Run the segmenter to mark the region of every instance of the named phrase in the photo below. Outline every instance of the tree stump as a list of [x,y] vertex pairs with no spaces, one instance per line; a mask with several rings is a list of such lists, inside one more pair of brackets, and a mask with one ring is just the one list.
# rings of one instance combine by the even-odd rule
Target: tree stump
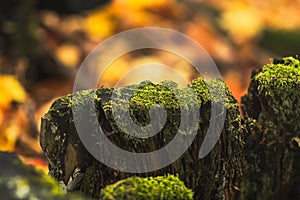
[[[118,88],[102,88],[95,90],[82,91],[60,98],[54,102],[47,114],[42,118],[41,133],[41,146],[49,162],[49,174],[57,180],[66,191],[72,191],[79,190],[87,195],[98,198],[103,188],[118,181],[132,176],[149,177],[155,177],[168,174],[178,175],[188,188],[192,189],[195,199],[235,199],[239,191],[239,182],[241,178],[243,153],[244,128],[241,124],[237,101],[233,98],[227,87],[221,80],[211,80],[206,82],[199,77],[191,83],[187,88],[179,89],[175,82],[163,82],[159,84],[154,84],[150,82],[143,82],[139,85],[135,85]],[[178,146],[188,143],[190,132],[196,131],[196,134],[187,150],[176,160],[170,160],[170,164],[160,169],[142,173],[130,173],[112,168],[98,161],[87,149],[80,138],[75,125],[75,120],[84,120],[90,117],[86,110],[81,110],[74,120],[72,106],[76,104],[81,105],[89,104],[90,98],[94,102],[97,119],[105,136],[117,146],[129,152],[139,153],[144,152],[152,152],[163,147],[171,142],[178,134],[182,142]],[[130,118],[140,126],[145,126],[153,120],[153,124],[158,124],[163,127],[157,134],[148,138],[137,138],[132,135],[140,136],[146,133],[133,130],[129,135],[116,125],[116,118],[125,116],[113,116],[112,105],[124,101],[129,101],[129,108]],[[211,105],[216,105],[218,114],[225,113],[225,124],[220,124],[221,134],[211,152],[204,158],[199,158],[199,151],[205,137],[211,121],[219,118],[212,113]],[[188,126],[180,129],[182,113],[188,113],[191,121],[195,120],[193,114],[195,110],[200,111],[200,116],[197,120],[196,130]],[[166,112],[166,124],[161,124],[162,119],[151,116],[151,109],[158,109],[157,104],[163,106]],[[99,137],[99,132],[95,131],[93,124],[85,129],[86,133],[95,136],[95,142],[91,141],[90,145],[96,148],[103,138]],[[190,88],[196,95],[196,100],[192,102],[185,96]],[[153,162],[146,163],[151,167],[156,165],[159,161],[157,157],[153,157]],[[101,155],[114,155],[109,149],[102,149]],[[136,160],[132,167],[138,166],[142,161]],[[117,95],[116,101],[111,100],[114,91]],[[227,91],[225,96],[220,93],[221,89]],[[222,99],[226,101],[225,107],[220,103]],[[179,102],[180,98],[185,99],[183,104]],[[208,90],[208,85],[213,89]],[[125,94],[119,96],[119,93]]]
[[242,180],[241,189],[241,199],[300,199],[300,102],[300,61],[291,57],[280,59],[274,59],[272,63],[253,73],[249,89],[247,95],[242,98],[242,107],[250,134],[247,138],[245,151],[246,159],[244,171],[245,176]]

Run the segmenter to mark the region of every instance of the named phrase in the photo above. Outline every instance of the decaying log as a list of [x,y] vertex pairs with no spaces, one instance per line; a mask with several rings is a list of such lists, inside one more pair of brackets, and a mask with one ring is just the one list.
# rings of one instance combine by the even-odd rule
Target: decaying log
[[[235,199],[239,191],[239,184],[242,168],[244,131],[238,109],[238,104],[222,81],[216,80],[211,80],[206,83],[200,77],[187,86],[196,93],[196,102],[186,102],[182,106],[177,99],[185,95],[187,88],[179,89],[174,82],[163,82],[159,84],[154,84],[150,82],[144,82],[139,85],[128,86],[115,89],[117,93],[125,92],[125,97],[117,99],[121,101],[130,100],[130,116],[138,125],[146,125],[150,123],[149,109],[157,104],[163,106],[167,113],[166,122],[157,134],[149,138],[136,138],[123,131],[117,126],[112,111],[112,98],[113,88],[102,88],[95,90],[82,91],[60,98],[54,102],[48,113],[42,118],[41,133],[41,146],[49,162],[50,175],[56,179],[66,191],[73,191],[78,190],[93,197],[99,197],[101,189],[120,180],[133,176],[147,177],[151,176],[155,177],[168,174],[178,175],[185,185],[193,191],[195,199]],[[180,158],[163,168],[154,171],[143,173],[128,173],[108,167],[93,157],[81,141],[74,123],[72,108],[73,104],[86,104],[85,97],[94,98],[97,118],[105,135],[117,146],[131,152],[151,152],[161,148],[170,143],[176,134],[180,134],[183,144],[190,131],[187,126],[186,131],[179,131],[180,121],[182,110],[192,113],[195,108],[200,110],[200,116],[197,120],[196,136],[189,147]],[[211,106],[213,101],[220,112],[225,112],[225,124],[219,124],[222,131],[217,143],[209,154],[205,157],[200,159],[198,155],[211,120]],[[88,117],[83,109],[77,120],[82,120]],[[97,136],[98,132],[94,132],[93,128],[87,128],[86,132],[93,134]],[[225,108],[219,104],[221,98],[226,98]],[[225,89],[226,96],[217,93]],[[209,91],[206,84],[211,85],[214,89]],[[218,98],[212,98],[211,92],[217,94]],[[159,119],[151,119],[157,124],[161,123]],[[157,159],[153,158],[153,162],[148,165],[154,165]],[[106,149],[104,153],[109,156],[110,152]],[[134,94],[126,96],[126,92]],[[93,145],[97,148],[96,140]],[[219,116],[212,116],[213,119]],[[133,133],[138,135],[143,133]]]

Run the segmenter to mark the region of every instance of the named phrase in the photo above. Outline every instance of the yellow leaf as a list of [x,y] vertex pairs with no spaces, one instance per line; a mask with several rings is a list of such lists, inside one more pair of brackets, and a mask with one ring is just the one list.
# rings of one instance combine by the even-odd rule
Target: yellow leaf
[[95,38],[102,38],[107,37],[113,34],[115,27],[115,25],[113,21],[111,16],[107,13],[99,11],[97,12],[91,13],[84,21],[84,29],[90,37]]
[[15,143],[18,137],[20,132],[19,128],[16,123],[12,123],[10,122],[14,122],[12,118],[10,107],[12,102],[14,101],[22,103],[26,100],[27,95],[23,87],[22,86],[14,76],[8,75],[0,75],[0,132],[0,151],[13,151],[15,147]]
[[263,27],[263,22],[259,12],[258,11],[251,8],[252,7],[241,6],[231,10],[225,11],[222,15],[221,24],[229,33],[237,43],[242,43],[258,35],[261,31]]
[[55,52],[57,60],[64,65],[68,67],[73,68],[79,63],[80,59],[80,52],[77,46],[76,45],[68,44],[62,44],[56,48],[56,52]]
[[5,108],[7,108],[12,101],[23,102],[26,100],[27,96],[27,95],[24,89],[17,79],[14,76],[10,75],[0,75],[0,109]]

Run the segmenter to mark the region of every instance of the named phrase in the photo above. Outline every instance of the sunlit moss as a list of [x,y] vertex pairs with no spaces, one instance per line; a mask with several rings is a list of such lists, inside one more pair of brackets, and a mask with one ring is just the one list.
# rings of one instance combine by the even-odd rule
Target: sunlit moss
[[178,177],[171,175],[166,176],[152,177],[144,178],[136,177],[132,177],[119,181],[116,183],[107,186],[102,190],[100,195],[103,200],[124,199],[139,200],[137,199],[162,200],[160,199],[169,200],[193,200],[193,193],[190,189],[186,188],[184,184]]
[[263,93],[267,95],[276,96],[281,96],[283,93],[295,96],[299,95],[300,91],[296,89],[300,87],[300,61],[292,57],[287,57],[280,59],[274,59],[271,64],[265,65],[260,72],[254,78],[259,82],[258,89],[259,93]]
[[271,64],[268,64],[263,67],[261,71],[254,76],[254,79],[257,83],[258,96],[265,101],[261,102],[262,109],[268,108],[269,112],[265,113],[267,116],[270,115],[276,116],[278,121],[275,122],[277,127],[280,126],[285,129],[285,132],[299,130],[300,124],[294,121],[300,121],[299,101],[300,95],[300,62],[297,58],[289,57],[280,59],[274,59]]
[[[187,88],[178,88],[177,82],[169,81],[164,81],[159,84],[155,84],[148,81],[142,82],[141,84],[122,87],[113,89],[109,88],[101,88],[98,90],[86,90],[74,93],[73,95],[70,94],[59,99],[59,100],[56,104],[66,105],[68,108],[72,108],[72,104],[76,104],[79,109],[81,105],[85,105],[87,102],[86,100],[90,98],[95,100],[96,107],[101,102],[103,95],[106,98],[110,98],[113,93],[114,97],[113,103],[123,103],[129,101],[130,107],[142,108],[140,106],[147,108],[147,109],[156,104],[158,104],[166,108],[178,109],[185,106],[179,103],[190,104],[194,104],[203,105],[209,101],[220,102],[225,101],[227,106],[231,107],[233,102],[237,107],[237,103],[228,90],[228,88],[225,83],[217,79],[213,79],[206,81],[199,77],[193,81]],[[61,116],[65,114],[70,114],[59,110],[52,106],[49,111],[56,112]],[[106,101],[102,105],[106,110],[111,108],[112,101]],[[195,102],[195,96],[199,102]],[[184,101],[179,102],[180,98]],[[64,111],[70,111],[69,109]]]
[[200,77],[192,81],[191,86],[194,90],[197,95],[198,98],[201,99],[203,105],[204,104],[210,101],[211,101],[215,103],[225,103],[226,108],[230,108],[234,107],[237,108],[238,106],[236,99],[234,99],[226,84],[222,81],[218,79],[212,79],[204,80]]
[[[224,102],[227,108],[233,108],[237,109],[238,105],[236,100],[233,98],[224,82],[216,79],[205,81],[200,77],[190,82],[192,83],[185,88],[178,88],[177,82],[169,81],[164,81],[158,84],[155,84],[149,81],[145,81],[137,85],[133,85],[112,89],[114,88],[101,88],[97,90],[86,90],[74,93],[61,98],[53,104],[49,111],[60,117],[70,116],[72,110],[76,115],[68,118],[71,123],[74,117],[78,117],[77,114],[86,113],[87,109],[91,112],[88,113],[98,115],[103,110],[109,124],[111,124],[111,128],[117,132],[121,132],[114,120],[117,117],[124,119],[124,123],[128,120],[132,120],[119,115],[120,113],[127,112],[126,107],[122,106],[128,104],[130,116],[135,123],[141,126],[149,124],[151,120],[149,114],[149,109],[158,109],[158,105],[166,110],[168,114],[168,119],[177,125],[175,128],[179,126],[179,120],[182,109],[190,110],[191,108],[197,109],[211,101],[216,103],[220,103]],[[121,112],[115,112],[113,117],[112,109],[117,107],[123,111]],[[132,135],[136,135],[133,133],[129,135],[124,134],[126,138],[133,139]],[[136,142],[143,142],[143,139],[135,139]],[[160,123],[159,119],[156,123]],[[138,134],[144,134],[142,133],[135,133]],[[186,132],[185,134],[190,134]]]

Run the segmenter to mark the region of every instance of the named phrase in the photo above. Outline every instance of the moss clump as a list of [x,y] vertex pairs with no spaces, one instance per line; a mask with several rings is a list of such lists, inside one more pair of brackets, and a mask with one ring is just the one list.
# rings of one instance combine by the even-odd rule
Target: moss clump
[[300,82],[300,61],[292,57],[287,57],[280,59],[275,59],[269,64],[265,65],[262,69],[254,78],[258,83],[258,90],[259,94],[263,94],[268,95],[279,97],[284,93],[286,93],[289,95],[296,96],[298,97],[300,92],[295,88],[299,88]]
[[223,82],[217,79],[211,79],[204,81],[203,79],[199,78],[194,80],[193,80],[190,86],[193,88],[197,96],[201,101],[203,105],[208,102],[211,101],[216,103],[217,102],[223,102],[221,101],[227,102],[231,102],[232,104],[232,100],[231,95],[228,95],[228,89],[227,85]]
[[116,183],[107,186],[102,190],[100,195],[102,200],[126,199],[137,200],[141,199],[158,200],[193,200],[193,193],[190,189],[186,188],[183,182],[176,176],[170,175],[166,175],[168,176],[148,177],[149,178],[132,177],[119,181]]
[[257,83],[258,97],[265,100],[261,103],[261,108],[264,109],[268,107],[268,112],[265,113],[266,117],[270,117],[275,120],[276,127],[278,127],[288,134],[293,133],[293,135],[295,131],[300,129],[300,123],[294,123],[296,122],[300,122],[300,112],[299,108],[300,88],[300,61],[292,57],[285,58],[279,59],[274,59],[272,63],[264,66],[258,74],[253,77]]

